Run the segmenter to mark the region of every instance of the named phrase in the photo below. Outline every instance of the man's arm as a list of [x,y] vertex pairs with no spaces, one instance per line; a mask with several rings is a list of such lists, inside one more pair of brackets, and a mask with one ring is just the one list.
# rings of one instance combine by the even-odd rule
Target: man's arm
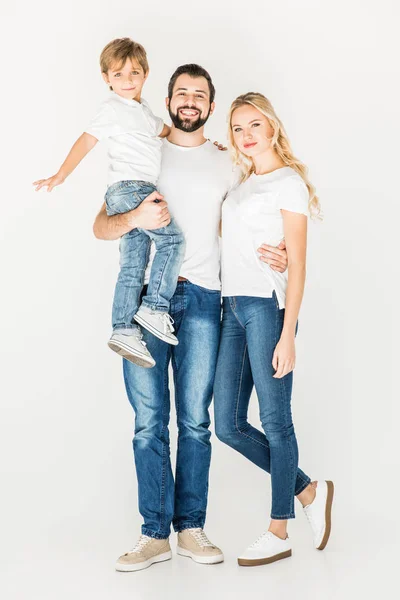
[[[108,216],[104,202],[95,220],[93,227],[93,231],[96,238],[104,240],[116,240],[130,231],[138,227],[149,230],[156,229],[163,227],[169,224],[171,219],[168,210],[168,204],[163,200],[163,196],[156,191],[149,195],[137,208],[126,213]],[[153,200],[159,200],[158,204]]]

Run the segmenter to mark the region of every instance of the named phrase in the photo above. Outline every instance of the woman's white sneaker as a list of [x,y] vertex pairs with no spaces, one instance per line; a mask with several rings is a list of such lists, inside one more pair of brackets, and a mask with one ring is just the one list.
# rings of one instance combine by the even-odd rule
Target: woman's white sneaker
[[303,510],[309,522],[313,532],[314,544],[315,548],[319,550],[323,550],[328,542],[331,530],[331,515],[334,490],[334,486],[332,481],[317,481],[316,495],[312,503],[304,507]]
[[291,556],[292,552],[291,545],[288,537],[284,540],[276,536],[272,532],[268,531],[260,536],[255,542],[246,549],[238,559],[238,564],[241,566],[256,566],[268,564]]

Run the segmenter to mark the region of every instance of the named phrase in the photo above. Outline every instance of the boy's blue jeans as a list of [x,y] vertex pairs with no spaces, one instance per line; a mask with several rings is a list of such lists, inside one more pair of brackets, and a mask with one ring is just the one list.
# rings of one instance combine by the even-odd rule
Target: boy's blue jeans
[[[298,450],[291,412],[291,399],[293,371],[278,380],[273,377],[275,372],[272,365],[273,354],[282,332],[285,310],[279,308],[275,292],[272,298],[251,297],[243,296],[223,298],[223,314],[220,344],[214,389],[215,428],[217,437],[271,475],[272,493],[272,505],[271,518],[284,520],[294,518],[294,497],[304,490],[311,480],[298,466]],[[257,393],[263,432],[253,427],[247,419],[250,396],[254,385]]]
[[[182,262],[184,257],[185,243],[183,234],[172,219],[169,225],[155,230],[145,230],[137,227],[123,236],[120,241],[120,270],[116,286],[113,305],[112,318],[113,329],[132,329],[138,326],[132,320],[139,308],[140,296],[143,287],[145,270],[148,263],[151,241],[155,241],[156,251],[146,295],[142,299],[141,305],[148,310],[154,310],[162,312],[168,312],[171,299],[175,291]],[[106,209],[109,216],[127,212],[137,208],[146,197],[157,189],[153,184],[143,181],[120,181],[110,186],[105,196]]]

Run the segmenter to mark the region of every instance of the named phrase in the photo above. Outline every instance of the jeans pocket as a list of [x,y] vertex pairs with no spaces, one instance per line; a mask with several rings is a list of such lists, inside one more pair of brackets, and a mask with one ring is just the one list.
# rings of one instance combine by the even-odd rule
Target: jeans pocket
[[111,215],[125,213],[136,208],[141,204],[141,200],[137,193],[131,189],[125,188],[114,192],[108,195],[106,194],[105,200],[107,212],[109,216]]
[[193,286],[195,286],[200,289],[199,290],[208,294],[221,294],[221,291],[208,288],[206,288],[197,284],[193,284],[192,282],[188,281],[189,284]]

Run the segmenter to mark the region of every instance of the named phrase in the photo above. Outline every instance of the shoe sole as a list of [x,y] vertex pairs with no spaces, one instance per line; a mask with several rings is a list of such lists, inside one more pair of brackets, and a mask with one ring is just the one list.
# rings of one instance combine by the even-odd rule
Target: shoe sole
[[178,345],[178,340],[170,340],[172,339],[166,336],[140,317],[141,316],[135,315],[134,320],[151,333],[163,341],[169,344],[174,345]]
[[253,559],[246,559],[238,558],[238,564],[241,566],[259,566],[268,564],[287,558],[291,557],[293,551],[289,550],[284,552],[283,552],[267,558]]
[[108,343],[109,348],[130,362],[139,366],[147,368],[151,368],[155,366],[155,362],[154,359],[149,360],[145,355],[135,354],[129,346],[122,343],[122,342],[111,340]]
[[332,481],[326,481],[327,485],[327,497],[325,509],[325,520],[326,524],[325,531],[321,544],[317,548],[317,550],[323,550],[326,546],[330,536],[331,530],[331,515],[332,507],[334,492],[334,485]]
[[192,552],[186,549],[182,548],[178,546],[177,549],[177,554],[184,557],[190,558],[194,561],[201,564],[216,564],[224,562],[224,555],[222,554],[209,557],[200,557]]
[[132,572],[145,569],[149,567],[153,564],[169,560],[172,558],[172,551],[164,553],[146,561],[132,565],[125,565],[116,563],[116,570],[122,572]]

